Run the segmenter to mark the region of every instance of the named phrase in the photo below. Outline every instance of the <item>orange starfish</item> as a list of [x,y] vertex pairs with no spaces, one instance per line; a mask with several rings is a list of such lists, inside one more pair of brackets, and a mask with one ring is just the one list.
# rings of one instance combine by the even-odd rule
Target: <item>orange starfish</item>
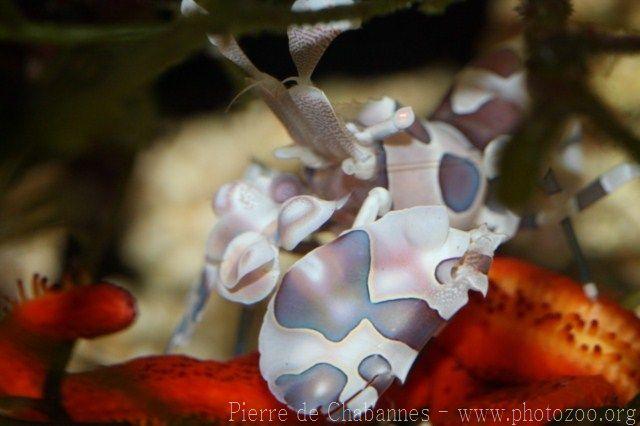
[[474,296],[470,302],[435,341],[440,344],[459,361],[461,365],[482,379],[511,383],[523,383],[566,376],[602,375],[614,388],[622,403],[627,402],[640,392],[640,320],[631,313],[603,297],[593,301],[585,296],[580,286],[568,278],[515,259],[497,259],[490,271],[491,287],[486,301]]
[[0,323],[0,395],[8,395],[35,398],[40,398],[46,375],[52,368],[58,354],[65,354],[77,338],[91,338],[115,332],[124,329],[132,323],[136,315],[134,298],[127,292],[116,286],[104,283],[95,285],[77,286],[70,284],[47,286],[47,280],[36,275],[32,280],[31,287],[34,297],[30,300],[25,294],[24,287],[19,282],[19,300],[15,301],[5,298],[12,305]]
[[[511,410],[527,407],[533,410],[612,406],[627,402],[640,390],[638,371],[640,367],[640,320],[614,303],[602,299],[592,301],[585,297],[579,285],[567,278],[513,259],[496,259],[490,274],[491,286],[487,300],[475,296],[438,337],[425,348],[406,383],[389,390],[379,406],[390,408],[429,408],[432,422],[436,424],[457,424],[461,422],[459,408],[500,408],[510,415],[509,420],[484,419],[489,423],[518,423]],[[60,405],[69,419],[87,422],[169,423],[174,422],[226,422],[230,420],[233,402],[245,403],[242,416],[233,421],[272,423],[284,420],[295,422],[298,417],[273,398],[258,371],[256,354],[226,362],[202,361],[182,356],[161,356],[141,358],[118,365],[65,376],[60,385]],[[47,353],[75,338],[90,337],[119,330],[130,323],[135,312],[131,298],[125,291],[108,284],[56,290],[15,307],[0,324],[0,396],[25,396],[37,400],[44,397],[43,385],[49,368]],[[5,413],[21,418],[46,419],[47,413],[8,408],[0,404]],[[526,418],[528,425],[547,421]]]

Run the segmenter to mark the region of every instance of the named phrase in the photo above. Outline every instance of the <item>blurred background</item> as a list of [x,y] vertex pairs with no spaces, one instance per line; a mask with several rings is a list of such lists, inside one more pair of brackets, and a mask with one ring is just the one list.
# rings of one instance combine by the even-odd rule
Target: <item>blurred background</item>
[[[128,37],[80,43],[74,37],[91,37],[93,29],[106,25],[149,29],[172,22],[179,16],[179,2],[168,0],[24,0],[1,3],[0,96],[0,290],[12,295],[17,278],[26,280],[36,272],[56,280],[65,271],[86,279],[115,281],[132,291],[138,299],[139,317],[132,329],[114,336],[79,343],[70,368],[80,369],[162,351],[180,318],[186,292],[202,268],[204,243],[215,219],[210,207],[211,196],[222,183],[238,178],[251,159],[292,171],[292,163],[279,163],[270,156],[273,148],[290,143],[285,131],[262,103],[248,92],[226,109],[245,84],[241,75],[202,43],[195,49],[182,49],[179,36],[161,43]],[[360,30],[344,33],[331,45],[314,75],[314,80],[340,108],[385,95],[394,97],[423,116],[429,114],[449,88],[456,71],[485,48],[520,34],[515,0],[469,0],[456,2],[440,15],[426,15],[414,8],[367,21]],[[576,218],[577,232],[601,290],[635,310],[640,303],[640,182],[634,182]],[[591,85],[634,129],[640,132],[640,57],[601,57],[592,63]],[[199,329],[183,352],[204,358],[225,359],[232,355],[240,312],[237,306],[213,296]],[[577,277],[569,251],[557,227],[551,226],[521,234],[501,250],[505,254],[515,255]],[[640,29],[640,11],[635,0],[575,0],[572,20],[617,29]],[[241,38],[241,44],[258,67],[282,80],[295,74],[284,35],[259,32]],[[626,158],[624,153],[585,124],[584,169],[580,174],[565,173],[569,187],[577,188]],[[79,29],[75,34],[57,32],[64,25]]]

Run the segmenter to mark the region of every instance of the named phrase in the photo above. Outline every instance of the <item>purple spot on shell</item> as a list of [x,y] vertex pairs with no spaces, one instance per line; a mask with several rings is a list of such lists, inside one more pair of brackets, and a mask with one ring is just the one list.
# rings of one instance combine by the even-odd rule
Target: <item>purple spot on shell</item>
[[284,398],[288,405],[295,410],[301,410],[307,413],[314,409],[323,408],[326,412],[332,402],[337,402],[342,391],[347,382],[347,377],[341,370],[327,363],[319,363],[299,374],[286,374],[277,378],[275,384],[284,390]]
[[[344,235],[327,245],[321,247],[308,254],[302,261],[293,266],[284,277],[279,291],[276,296],[274,310],[279,323],[288,328],[305,328],[317,330],[333,341],[340,341],[360,322],[368,310],[360,305],[368,299],[367,286],[370,259],[368,235],[363,231],[355,231]],[[313,264],[304,260],[314,260]]]
[[392,368],[387,359],[378,354],[368,356],[362,361],[358,367],[358,371],[361,377],[368,382],[376,389],[379,395],[381,394],[390,386],[394,379]]
[[451,210],[458,213],[468,210],[472,205],[477,196],[480,185],[480,174],[476,166],[471,162],[465,159],[449,154],[445,154],[442,158],[439,170],[439,184],[442,192],[442,196],[445,203]]
[[462,132],[476,148],[483,150],[492,140],[501,135],[512,134],[521,122],[523,114],[521,107],[510,101],[499,98],[494,98],[485,103],[476,111],[469,114],[459,115],[453,112],[451,105],[451,91],[444,101],[432,116],[432,120],[442,121],[452,125]]
[[338,342],[345,338],[361,321],[367,318],[381,334],[390,339],[401,341],[419,351],[428,340],[440,328],[444,321],[423,299],[401,298],[372,304],[369,294],[368,281],[370,266],[370,246],[368,233],[359,229],[343,235],[332,242],[313,251],[292,267],[284,277],[274,302],[274,311],[277,322],[285,327],[316,330],[333,342]]

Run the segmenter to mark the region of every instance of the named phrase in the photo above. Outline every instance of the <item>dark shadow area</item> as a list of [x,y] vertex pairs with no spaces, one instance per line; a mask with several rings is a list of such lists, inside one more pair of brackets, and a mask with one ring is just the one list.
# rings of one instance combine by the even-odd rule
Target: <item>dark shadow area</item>
[[[313,76],[319,79],[333,75],[376,76],[424,66],[435,61],[447,61],[462,65],[474,56],[478,34],[484,25],[486,0],[473,0],[454,4],[442,15],[426,15],[414,8],[369,21],[359,31],[349,31],[337,38],[323,57]],[[203,52],[164,74],[156,86],[162,112],[171,116],[180,116],[202,111],[225,107],[237,92],[234,88],[223,63],[207,52]],[[295,69],[289,55],[286,35],[264,34],[256,36],[244,37],[241,41],[243,48],[259,68],[281,79],[296,75]]]

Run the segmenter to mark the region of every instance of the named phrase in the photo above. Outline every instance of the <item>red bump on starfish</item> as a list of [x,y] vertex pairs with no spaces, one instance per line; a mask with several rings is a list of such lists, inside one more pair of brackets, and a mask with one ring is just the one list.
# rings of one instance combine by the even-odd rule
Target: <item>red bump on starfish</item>
[[41,296],[20,304],[14,308],[11,314],[14,320],[26,331],[56,340],[73,340],[79,338],[90,338],[110,334],[128,327],[136,317],[135,299],[125,290],[108,282],[67,288],[63,290],[48,290]]
[[569,413],[564,411],[570,408],[579,408],[592,410],[589,414],[589,418],[596,414],[594,407],[612,407],[618,405],[616,393],[613,387],[600,376],[584,376],[580,377],[565,377],[523,385],[502,387],[495,390],[486,392],[455,406],[451,406],[448,410],[432,410],[432,422],[440,426],[457,425],[461,423],[491,425],[495,424],[514,425],[518,424],[535,425],[543,425],[557,420],[568,419]]
[[580,285],[566,277],[515,259],[496,258],[490,272],[490,288],[486,300],[473,294],[468,305],[462,309],[434,342],[440,345],[475,377],[502,383],[527,383],[538,380],[548,380],[563,376],[578,376],[601,375],[613,386],[622,403],[627,402],[640,392],[640,320],[630,312],[603,297],[593,301],[585,295]]
[[[73,420],[84,422],[114,422],[121,421],[137,424],[162,424],[190,421],[200,424],[210,422],[228,422],[235,415],[234,423],[248,423],[278,424],[283,419],[294,422],[297,418],[296,413],[289,410],[272,396],[258,369],[258,354],[251,354],[225,363],[213,361],[201,361],[183,356],[156,356],[137,359],[122,364],[67,376],[61,388],[65,410]],[[247,421],[251,416],[255,421]],[[279,420],[278,415],[285,412]]]
[[124,329],[132,323],[136,316],[135,301],[127,291],[114,285],[105,283],[90,285],[75,286],[71,284],[48,286],[46,280],[35,275],[32,282],[31,298],[27,297],[23,286],[19,284],[19,300],[10,302],[10,306],[0,322],[0,396],[9,395],[16,397],[41,398],[46,376],[58,358],[66,356],[76,338],[90,338],[112,333]]
[[458,406],[471,397],[485,391],[488,387],[484,382],[471,376],[465,368],[441,347],[436,344],[429,344],[418,357],[404,385],[397,382],[384,394],[380,402],[381,407],[409,409],[427,407],[433,408],[440,407],[451,407]]

